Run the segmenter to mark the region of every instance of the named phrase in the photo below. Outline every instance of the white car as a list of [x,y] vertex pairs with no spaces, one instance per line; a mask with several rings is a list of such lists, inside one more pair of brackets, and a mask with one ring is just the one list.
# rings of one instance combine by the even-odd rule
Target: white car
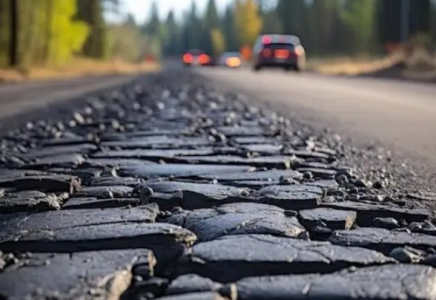
[[218,65],[223,67],[234,68],[238,68],[242,66],[243,62],[241,54],[238,52],[226,52],[221,55],[218,60]]

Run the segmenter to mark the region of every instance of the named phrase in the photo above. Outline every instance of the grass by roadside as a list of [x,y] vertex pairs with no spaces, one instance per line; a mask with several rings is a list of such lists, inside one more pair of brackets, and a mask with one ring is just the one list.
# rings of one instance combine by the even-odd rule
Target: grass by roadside
[[362,58],[344,57],[320,59],[312,59],[308,61],[308,69],[320,73],[330,75],[362,76],[404,79],[432,82],[436,82],[436,56],[421,49],[408,53],[402,52],[398,52],[388,56],[382,57],[372,57]]
[[28,69],[0,69],[0,83],[17,82],[40,80],[64,79],[77,77],[90,76],[96,76],[116,74],[130,74],[150,72],[159,70],[161,66],[157,63],[146,62],[134,64],[118,60],[114,60],[109,62],[103,62],[80,58],[78,58],[65,65],[56,67],[35,67]]
[[353,57],[320,58],[309,59],[306,67],[310,70],[329,75],[358,75],[377,71],[389,68],[403,61],[404,57],[399,54],[388,56],[389,57],[376,57],[378,58],[370,57],[359,58]]

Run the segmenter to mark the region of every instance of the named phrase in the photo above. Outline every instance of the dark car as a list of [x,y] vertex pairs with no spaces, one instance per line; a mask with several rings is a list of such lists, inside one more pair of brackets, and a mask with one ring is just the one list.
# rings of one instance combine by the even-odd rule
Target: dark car
[[254,46],[253,53],[253,68],[256,72],[265,67],[280,67],[289,70],[301,71],[305,69],[306,58],[305,51],[298,37],[290,35],[262,35],[257,40]]
[[193,49],[188,51],[183,55],[182,61],[183,60],[184,65],[189,66],[208,66],[213,65],[213,60],[210,55],[206,54],[203,50],[197,49]]

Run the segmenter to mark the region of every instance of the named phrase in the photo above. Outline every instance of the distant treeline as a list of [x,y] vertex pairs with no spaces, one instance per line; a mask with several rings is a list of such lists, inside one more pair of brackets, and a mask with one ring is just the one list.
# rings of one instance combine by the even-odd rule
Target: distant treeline
[[212,54],[218,54],[227,50],[236,51],[245,46],[251,46],[259,33],[279,33],[294,34],[300,36],[308,52],[314,55],[351,55],[383,52],[387,45],[398,44],[419,34],[430,41],[436,39],[436,1],[430,0],[282,0],[237,0],[228,6],[222,14],[218,13],[215,0],[209,0],[205,11],[200,13],[194,2],[191,6],[190,10],[184,13],[182,21],[176,22],[174,13],[170,12],[165,20],[160,20],[157,5],[153,6],[152,13],[144,29],[148,43],[148,51],[157,55],[161,54],[171,56],[178,55],[190,48],[200,48]]
[[[160,19],[157,3],[152,5],[146,24],[137,24],[131,15],[121,16],[120,9],[123,0],[0,0],[0,66],[26,67],[35,65],[60,64],[67,62],[76,55],[101,60],[112,58],[119,58],[129,61],[139,61],[146,57],[177,56],[189,49],[200,48],[213,55],[218,55],[224,51],[238,51],[245,47],[251,47],[257,36],[262,33],[282,33],[299,35],[309,54],[318,56],[329,55],[346,55],[382,53],[388,45],[397,44],[419,35],[420,41],[429,46],[436,41],[436,0],[235,0],[221,12],[217,9],[216,0],[208,0],[205,11],[199,12],[194,0],[190,8],[178,19],[173,11],[169,12],[165,19]],[[124,21],[109,25],[105,17],[110,13],[118,15]]]
[[102,60],[117,56],[127,60],[138,60],[144,52],[144,38],[140,31],[131,17],[121,24],[111,25],[107,23],[104,16],[112,10],[116,10],[120,4],[117,0],[0,0],[0,67],[10,66],[23,67],[38,65],[55,65],[65,63],[75,55]]

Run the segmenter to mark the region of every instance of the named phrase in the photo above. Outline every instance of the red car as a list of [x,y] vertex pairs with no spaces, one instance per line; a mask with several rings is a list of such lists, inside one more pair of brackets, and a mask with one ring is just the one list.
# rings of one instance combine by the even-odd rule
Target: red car
[[203,51],[198,49],[192,49],[194,50],[190,50],[184,54],[182,59],[185,66],[208,66],[213,64],[213,61],[211,57]]

